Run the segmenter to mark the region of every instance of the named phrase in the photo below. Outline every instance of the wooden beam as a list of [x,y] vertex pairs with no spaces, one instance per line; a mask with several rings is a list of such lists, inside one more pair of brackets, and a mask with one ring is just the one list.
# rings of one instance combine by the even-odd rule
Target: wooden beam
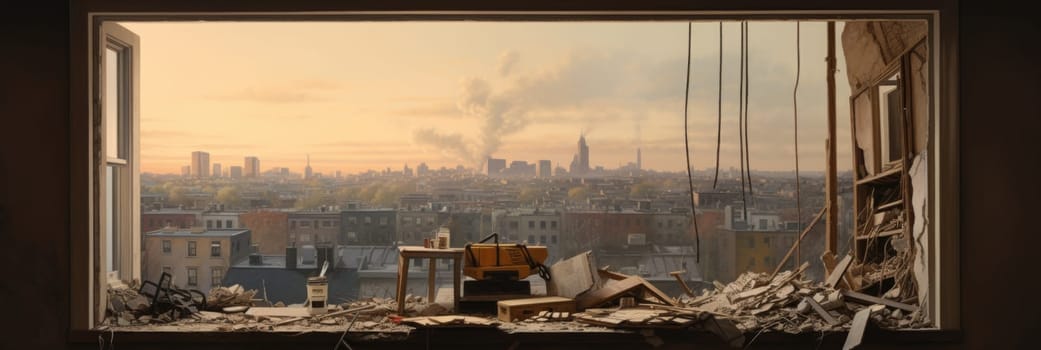
[[777,275],[790,258],[792,254],[799,245],[801,241],[805,236],[809,232],[814,228],[821,218],[825,213],[826,209],[822,208],[811,222],[803,231],[799,236],[796,241],[788,251],[784,257],[777,266],[773,272],[770,277],[771,279]]
[[841,290],[841,292],[846,298],[868,304],[879,304],[911,312],[917,311],[919,307],[907,304],[891,300],[877,297],[853,291],[845,290]]
[[827,138],[826,201],[827,214],[826,223],[825,251],[838,254],[837,242],[838,238],[838,201],[836,153],[836,90],[835,76],[836,72],[835,37],[835,22],[830,20],[827,24],[827,68],[826,72],[827,88],[827,125],[828,133]]
[[841,323],[840,321],[833,316],[811,297],[804,297],[804,301],[808,304],[820,315],[822,319],[830,325],[837,325]]

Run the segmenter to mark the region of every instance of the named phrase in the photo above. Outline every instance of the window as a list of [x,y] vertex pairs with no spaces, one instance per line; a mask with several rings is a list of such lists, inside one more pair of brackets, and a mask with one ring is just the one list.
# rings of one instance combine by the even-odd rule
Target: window
[[212,241],[211,244],[211,257],[220,257],[221,255],[221,241]]
[[533,235],[529,235],[527,240],[528,244],[534,244],[535,242],[535,236]]
[[162,253],[167,254],[171,253],[172,249],[172,244],[171,240],[162,240]]
[[187,282],[187,287],[198,287],[198,270],[195,266],[186,268]]
[[364,224],[371,224],[372,222],[372,218],[369,216],[365,216],[364,219]]
[[223,277],[224,267],[211,267],[211,288],[213,288],[221,286],[223,281]]
[[290,220],[290,227],[291,229],[295,229],[297,227],[297,223],[296,220]]
[[384,226],[386,226],[387,225],[389,220],[388,219],[388,218],[384,216],[379,218],[379,225]]
[[330,221],[326,220],[324,221],[322,221],[322,226],[325,227],[331,227],[332,225],[332,223]]
[[216,228],[219,228],[217,229],[223,228],[222,226],[223,224],[221,220],[215,220],[216,224]]
[[311,224],[311,222],[306,220],[303,220],[299,222],[299,226],[302,227],[307,227],[309,228]]
[[766,219],[759,219],[759,227],[757,227],[761,230],[765,230],[768,229],[768,220]]
[[754,239],[751,237],[746,237],[744,239],[746,243],[746,247],[749,248],[754,248],[755,246]]
[[551,224],[551,229],[557,229],[557,220],[556,222],[555,220],[550,222]]
[[354,216],[348,216],[347,218],[348,224],[357,224],[357,218]]
[[213,220],[206,220],[206,226],[209,230],[209,228],[214,228],[214,225]]
[[196,256],[197,251],[196,250],[196,241],[188,241],[187,244],[187,253],[189,257],[193,257]]
[[225,223],[225,227],[231,229],[229,228],[234,228],[232,220],[226,220]]
[[[651,232],[649,233],[661,235],[665,237],[669,241],[682,240],[683,237],[676,238],[676,236],[671,233],[659,232]],[[629,218],[625,218],[624,226],[630,227],[639,226],[641,223],[640,218],[634,218],[634,220],[630,220]],[[608,229],[614,229],[608,225],[604,225],[604,222],[596,221],[589,226],[605,227],[604,226]],[[539,243],[545,244],[547,241],[546,235],[539,236]],[[386,217],[380,217],[380,225],[387,225],[388,222]],[[539,225],[539,229],[545,230],[547,227],[545,221],[541,221]],[[764,237],[763,242],[766,246],[770,246],[770,238]],[[556,235],[550,235],[550,241],[556,244],[557,240]],[[672,219],[668,219],[668,225],[670,229],[675,227]],[[323,227],[330,227],[330,222],[324,220],[321,225]],[[748,247],[750,248],[754,247],[754,241],[750,238],[748,242]],[[511,228],[516,229],[517,227],[517,222],[510,222],[509,225]],[[528,225],[529,230],[534,228],[534,222],[529,220]],[[555,230],[557,226],[557,221],[551,221],[551,228],[552,226]],[[534,236],[528,235],[528,242],[534,242]],[[685,225],[682,219],[677,227],[683,228]],[[645,224],[650,224],[650,219],[645,219],[641,222]],[[349,232],[348,235],[349,237],[354,238],[355,234],[354,232]],[[368,217],[366,217],[365,222],[367,224],[371,223],[371,219]],[[764,219],[759,221],[760,226],[765,226]],[[663,221],[658,221],[658,226],[660,227],[664,226]],[[486,231],[493,225],[486,225],[483,227]],[[221,223],[219,220],[216,224],[219,229],[221,227]],[[291,226],[295,227],[295,220],[289,223]],[[191,247],[191,256],[195,255],[193,247]],[[463,197],[472,196],[477,197],[478,195],[467,194]],[[229,220],[226,226],[230,228],[232,224]],[[362,235],[368,237],[371,235],[367,232]],[[569,236],[569,243],[574,240],[579,240],[577,239],[572,239]],[[601,197],[606,191],[605,189],[604,191],[600,191]],[[308,226],[306,222],[305,222],[300,225],[303,226]],[[418,224],[421,220],[420,218],[416,218]],[[669,214],[676,217],[680,217],[679,215]],[[590,187],[599,187],[598,185],[594,185]],[[617,218],[610,218],[613,220],[617,220]],[[402,222],[407,224],[408,220]],[[355,220],[348,220],[349,222],[353,222]],[[317,227],[320,225],[316,224],[313,226]],[[513,236],[516,237],[516,233],[513,233]],[[614,214],[608,214],[613,216]],[[331,225],[335,225],[334,223]]]
[[515,230],[519,228],[519,223],[516,221],[510,221],[509,224],[509,228]]

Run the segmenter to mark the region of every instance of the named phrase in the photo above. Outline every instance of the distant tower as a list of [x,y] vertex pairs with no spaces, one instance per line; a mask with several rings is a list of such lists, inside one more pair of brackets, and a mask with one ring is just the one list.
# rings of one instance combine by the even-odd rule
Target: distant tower
[[309,155],[308,153],[307,158],[307,164],[305,168],[305,179],[309,179],[312,178],[313,174],[312,167],[310,166]]
[[636,167],[637,170],[642,170],[642,162],[641,149],[639,148],[637,148]]
[[248,156],[244,158],[244,167],[243,169],[245,177],[258,177],[260,174],[260,167],[259,158],[254,156]]
[[589,148],[584,137],[584,133],[582,133],[578,142],[578,151],[572,164],[571,173],[578,175],[583,175],[589,172],[590,168],[589,163]]
[[191,175],[198,178],[210,176],[210,154],[206,152],[200,151],[196,151],[192,153]]

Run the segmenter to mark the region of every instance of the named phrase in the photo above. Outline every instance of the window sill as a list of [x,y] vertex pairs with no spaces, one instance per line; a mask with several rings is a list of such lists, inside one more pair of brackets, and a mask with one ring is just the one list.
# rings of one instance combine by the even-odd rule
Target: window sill
[[[566,331],[562,332],[526,332],[508,333],[492,328],[442,328],[438,329],[415,329],[410,332],[352,331],[346,338],[352,345],[364,344],[371,348],[415,348],[422,345],[431,348],[445,348],[461,346],[489,345],[504,348],[516,343],[535,348],[577,345],[624,349],[648,347],[647,339],[637,330],[601,332]],[[150,348],[158,344],[198,345],[209,344],[292,344],[304,348],[319,348],[326,349],[340,338],[342,331],[318,330],[302,332],[297,330],[233,332],[211,331],[111,331],[90,330],[86,331],[72,331],[69,338],[71,344],[98,344],[99,337],[107,342],[114,338],[124,348]],[[864,337],[864,344],[883,347],[900,345],[941,346],[962,343],[962,331],[929,329],[919,330],[885,330],[874,328],[868,330]],[[791,348],[839,348],[844,344],[847,332],[837,332],[790,334],[781,332],[759,333],[745,333],[745,341],[754,339],[754,344],[761,346]],[[728,348],[716,335],[703,331],[659,330],[654,333],[665,344],[700,344],[710,348]]]

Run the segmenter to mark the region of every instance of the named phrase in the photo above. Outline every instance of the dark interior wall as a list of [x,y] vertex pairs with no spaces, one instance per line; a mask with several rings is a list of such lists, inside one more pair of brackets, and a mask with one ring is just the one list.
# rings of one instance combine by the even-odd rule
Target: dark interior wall
[[[1031,335],[1041,334],[1041,312],[1034,288],[1027,287],[1036,284],[1039,238],[1036,209],[1039,192],[1037,183],[1039,107],[1041,77],[1037,19],[997,17],[997,11],[1017,12],[990,1],[963,1],[960,11],[961,181],[961,262],[963,343],[956,348],[1034,348]],[[0,349],[27,349],[66,348],[68,316],[69,254],[69,58],[68,3],[58,0],[22,1],[18,10],[7,8],[0,12],[0,152],[0,277],[0,304],[3,308]],[[97,348],[97,344],[86,343],[77,348]],[[327,349],[328,344],[314,344]]]

